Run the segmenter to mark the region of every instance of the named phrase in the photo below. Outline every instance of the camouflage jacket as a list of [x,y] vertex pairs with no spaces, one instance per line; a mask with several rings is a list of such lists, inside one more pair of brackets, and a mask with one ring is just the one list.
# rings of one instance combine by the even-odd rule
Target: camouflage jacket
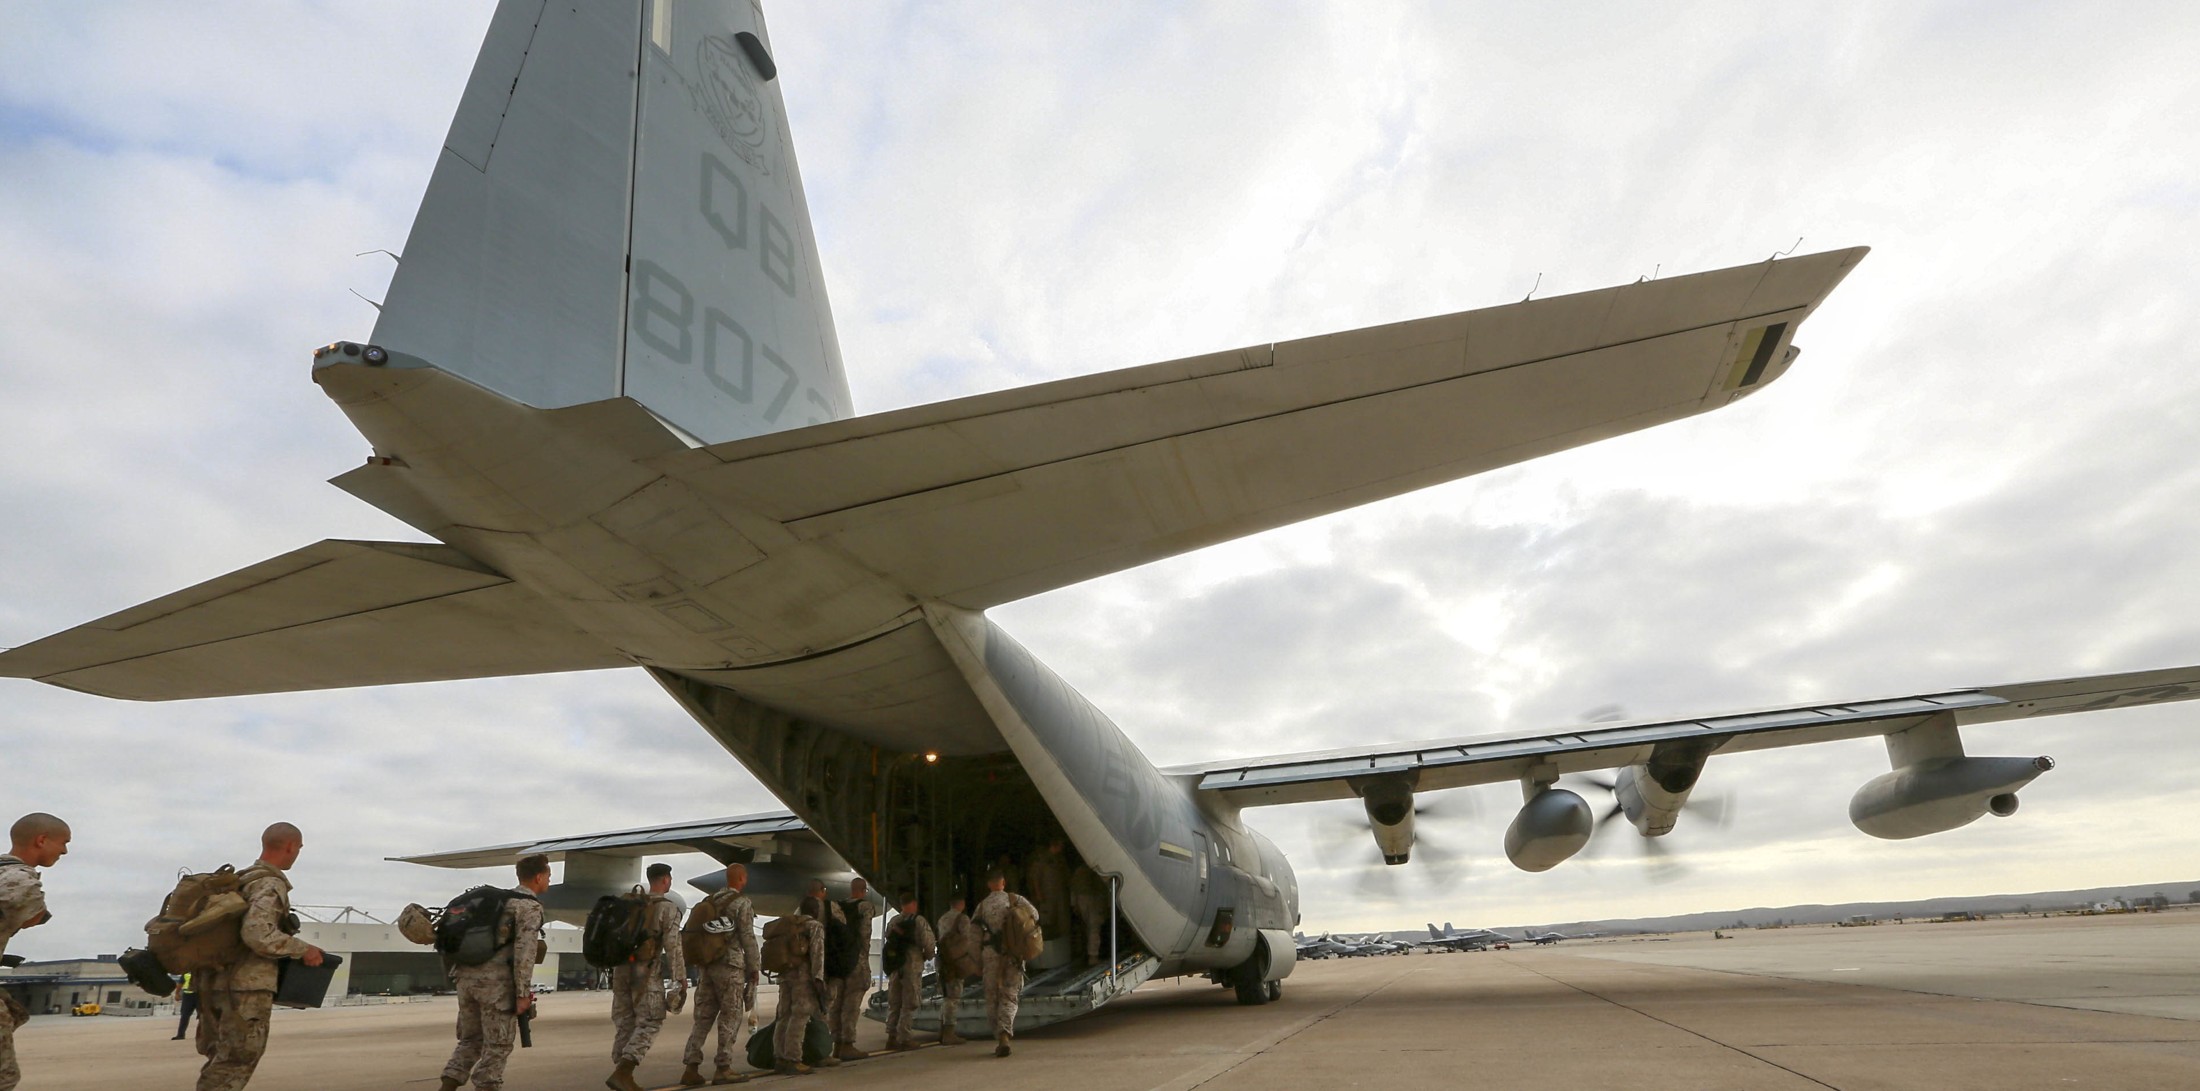
[[685,956],[680,936],[684,915],[683,906],[678,902],[665,894],[651,897],[648,929],[658,940],[657,966],[662,977],[685,987],[687,980]]
[[245,880],[239,889],[248,904],[240,925],[240,933],[248,953],[234,965],[208,973],[202,990],[254,991],[274,992],[278,984],[280,959],[303,957],[312,947],[294,935],[296,924],[288,897],[291,885],[284,873],[270,866],[255,864],[239,873]]
[[5,952],[8,942],[16,933],[44,916],[47,910],[38,871],[12,855],[0,855],[0,954]]

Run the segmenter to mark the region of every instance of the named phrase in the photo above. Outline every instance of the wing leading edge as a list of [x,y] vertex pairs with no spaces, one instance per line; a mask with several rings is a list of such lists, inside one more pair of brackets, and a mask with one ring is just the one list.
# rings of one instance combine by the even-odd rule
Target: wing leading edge
[[1861,247],[1193,357],[895,411],[670,454],[653,463],[710,498],[763,516],[922,597],[978,610],[1165,557],[1717,408],[1776,378],[1792,358],[1795,329],[1867,253]]
[[1358,797],[1354,784],[1375,777],[1411,775],[1416,792],[1516,780],[1544,761],[1559,774],[1616,768],[1648,760],[1657,745],[1678,740],[1710,740],[1724,754],[1902,732],[1945,713],[1959,726],[2200,698],[2200,665],[2168,669],[1962,689],[1905,697],[1623,725],[1596,725],[1531,736],[1455,739],[1287,755],[1177,767],[1164,772],[1198,778],[1198,788],[1241,807]]
[[0,676],[23,677],[102,696],[139,700],[167,700],[608,668],[631,665],[629,660],[572,624],[536,595],[447,545],[326,540],[0,654]]

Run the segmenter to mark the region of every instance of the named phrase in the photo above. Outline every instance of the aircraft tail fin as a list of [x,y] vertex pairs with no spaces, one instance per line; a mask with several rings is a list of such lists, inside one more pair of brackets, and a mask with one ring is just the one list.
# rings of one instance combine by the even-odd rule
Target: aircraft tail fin
[[373,337],[400,364],[431,364],[528,405],[554,408],[626,396],[704,444],[757,435],[848,416],[851,406],[765,27],[751,0],[628,0],[574,5],[502,0],[493,19],[411,231]]
[[1440,939],[1444,938],[1444,933],[1439,931],[1436,925],[1429,922],[1426,926],[1432,939]]

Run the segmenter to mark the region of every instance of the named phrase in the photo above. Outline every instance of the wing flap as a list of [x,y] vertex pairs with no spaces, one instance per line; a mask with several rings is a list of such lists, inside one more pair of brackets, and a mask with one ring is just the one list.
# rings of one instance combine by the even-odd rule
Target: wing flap
[[1864,255],[1861,248],[1225,352],[887,413],[674,454],[660,464],[707,495],[782,522],[804,539],[827,544],[919,595],[980,609],[1195,548],[1704,411],[1746,393],[1766,377],[1765,358],[1781,359],[1795,327]]
[[140,700],[167,700],[628,666],[628,659],[575,627],[536,596],[450,547],[434,544],[326,540],[0,654],[0,675],[24,677],[103,696]]
[[1548,762],[1561,774],[1614,768],[1646,760],[1659,742],[1697,738],[1719,739],[1716,753],[1725,754],[1887,734],[1907,729],[1945,712],[1964,725],[2200,698],[2200,666],[1958,690],[1905,697],[1623,725],[1595,725],[1532,736],[1467,738],[1317,752],[1171,768],[1165,773],[1197,777],[1200,791],[1216,793],[1239,807],[1357,797],[1355,781],[1387,774],[1414,775],[1417,792],[1517,780],[1534,764]]

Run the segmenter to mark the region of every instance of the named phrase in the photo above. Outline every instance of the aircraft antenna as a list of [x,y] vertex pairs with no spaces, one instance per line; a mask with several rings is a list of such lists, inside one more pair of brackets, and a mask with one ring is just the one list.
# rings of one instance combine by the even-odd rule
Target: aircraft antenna
[[388,255],[395,261],[402,262],[402,256],[396,253],[385,249],[376,248],[366,251],[358,252],[353,256],[365,256],[378,253]]
[[1798,248],[1803,240],[1803,236],[1799,236],[1795,243],[1785,250],[1773,254],[1768,260],[1773,260],[1790,255]]
[[1524,303],[1532,300],[1534,293],[1539,287],[1543,275],[1540,271],[1536,276],[1536,281],[1522,301]]
[[346,288],[349,292],[376,309],[379,312],[383,310],[383,304],[374,301],[353,289]]

